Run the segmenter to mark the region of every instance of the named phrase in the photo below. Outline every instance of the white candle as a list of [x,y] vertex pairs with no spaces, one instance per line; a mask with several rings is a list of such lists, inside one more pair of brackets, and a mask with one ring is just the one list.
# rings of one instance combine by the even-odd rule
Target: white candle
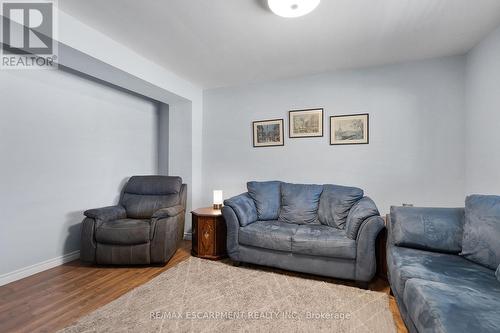
[[223,203],[223,191],[221,190],[214,190],[213,193],[213,203],[214,207],[221,207]]

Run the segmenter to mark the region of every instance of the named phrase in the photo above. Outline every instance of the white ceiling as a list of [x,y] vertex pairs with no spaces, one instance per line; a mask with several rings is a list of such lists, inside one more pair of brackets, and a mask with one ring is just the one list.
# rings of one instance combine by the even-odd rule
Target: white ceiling
[[346,68],[362,67],[466,53],[500,23],[500,0],[323,0],[314,12],[302,18],[287,19],[276,16],[267,9],[263,0],[60,0],[59,5],[61,9],[160,65],[205,88],[235,85],[258,81],[277,79]]

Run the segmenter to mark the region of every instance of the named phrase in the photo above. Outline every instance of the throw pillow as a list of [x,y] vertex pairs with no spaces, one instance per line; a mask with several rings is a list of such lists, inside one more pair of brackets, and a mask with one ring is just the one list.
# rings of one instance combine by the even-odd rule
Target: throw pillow
[[294,184],[282,183],[281,188],[281,205],[279,217],[279,221],[283,222],[301,224],[309,224],[318,223],[318,212],[319,200],[323,187],[320,185],[312,185]]
[[358,188],[335,185],[324,185],[320,200],[318,214],[321,224],[344,229],[347,217],[352,206],[363,197],[364,193],[363,190]]

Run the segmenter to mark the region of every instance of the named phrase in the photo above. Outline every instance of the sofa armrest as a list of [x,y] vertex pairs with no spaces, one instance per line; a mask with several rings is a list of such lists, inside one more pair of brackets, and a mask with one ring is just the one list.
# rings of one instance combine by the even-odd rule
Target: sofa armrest
[[179,236],[180,225],[184,225],[184,209],[181,205],[158,210],[151,220],[151,248],[150,252],[151,258],[151,263],[157,263],[162,264],[168,261],[173,255],[177,249],[179,244]]
[[185,210],[187,206],[187,193],[188,189],[187,184],[183,184],[182,183],[181,188],[179,195],[180,197],[180,202],[179,204],[184,207]]
[[383,219],[379,216],[372,216],[363,222],[360,227],[356,241],[357,248],[356,263],[356,269],[355,278],[357,281],[368,282],[372,279],[376,271],[376,240],[379,233],[384,227]]
[[96,219],[87,217],[82,221],[81,229],[80,242],[80,260],[84,262],[94,263],[96,256],[96,249],[97,245],[95,239],[95,231]]
[[184,212],[185,210],[183,206],[181,205],[178,205],[174,206],[160,209],[155,212],[152,217],[154,219],[161,219],[171,217],[173,217]]
[[244,193],[237,196],[231,198],[224,201],[224,205],[232,208],[236,215],[240,226],[245,226],[252,223],[257,221],[258,217],[257,216],[257,210],[255,204],[253,200],[248,193]]
[[222,214],[224,218],[226,225],[227,231],[226,246],[229,257],[234,261],[239,261],[239,236],[238,236],[240,225],[238,218],[235,212],[231,207],[227,205],[222,208]]
[[107,221],[126,218],[127,214],[125,208],[122,206],[116,205],[118,206],[110,206],[101,208],[93,209],[88,210],[83,213],[87,217],[103,221]]
[[464,208],[434,208],[412,207],[400,207],[392,206],[390,212],[389,242],[393,245],[397,246],[434,251],[452,253],[459,253],[461,249],[464,219]]
[[375,203],[368,197],[363,197],[351,208],[347,217],[346,226],[346,233],[347,237],[353,239],[357,239],[361,225],[367,219],[373,216],[379,216],[380,214]]

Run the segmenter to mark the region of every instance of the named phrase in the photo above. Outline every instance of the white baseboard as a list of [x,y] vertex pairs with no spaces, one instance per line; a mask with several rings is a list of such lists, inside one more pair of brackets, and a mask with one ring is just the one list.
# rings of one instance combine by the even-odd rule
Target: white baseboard
[[0,275],[0,287],[7,284],[38,273],[63,264],[77,259],[80,257],[80,251],[76,251],[51,259],[29,266],[20,269],[4,274]]
[[[7,284],[24,278],[35,274],[63,264],[77,259],[80,257],[80,251],[75,251],[70,253],[29,266],[7,273],[0,275],[0,287]],[[187,232],[183,235],[185,240],[192,240],[192,236],[191,232]]]

